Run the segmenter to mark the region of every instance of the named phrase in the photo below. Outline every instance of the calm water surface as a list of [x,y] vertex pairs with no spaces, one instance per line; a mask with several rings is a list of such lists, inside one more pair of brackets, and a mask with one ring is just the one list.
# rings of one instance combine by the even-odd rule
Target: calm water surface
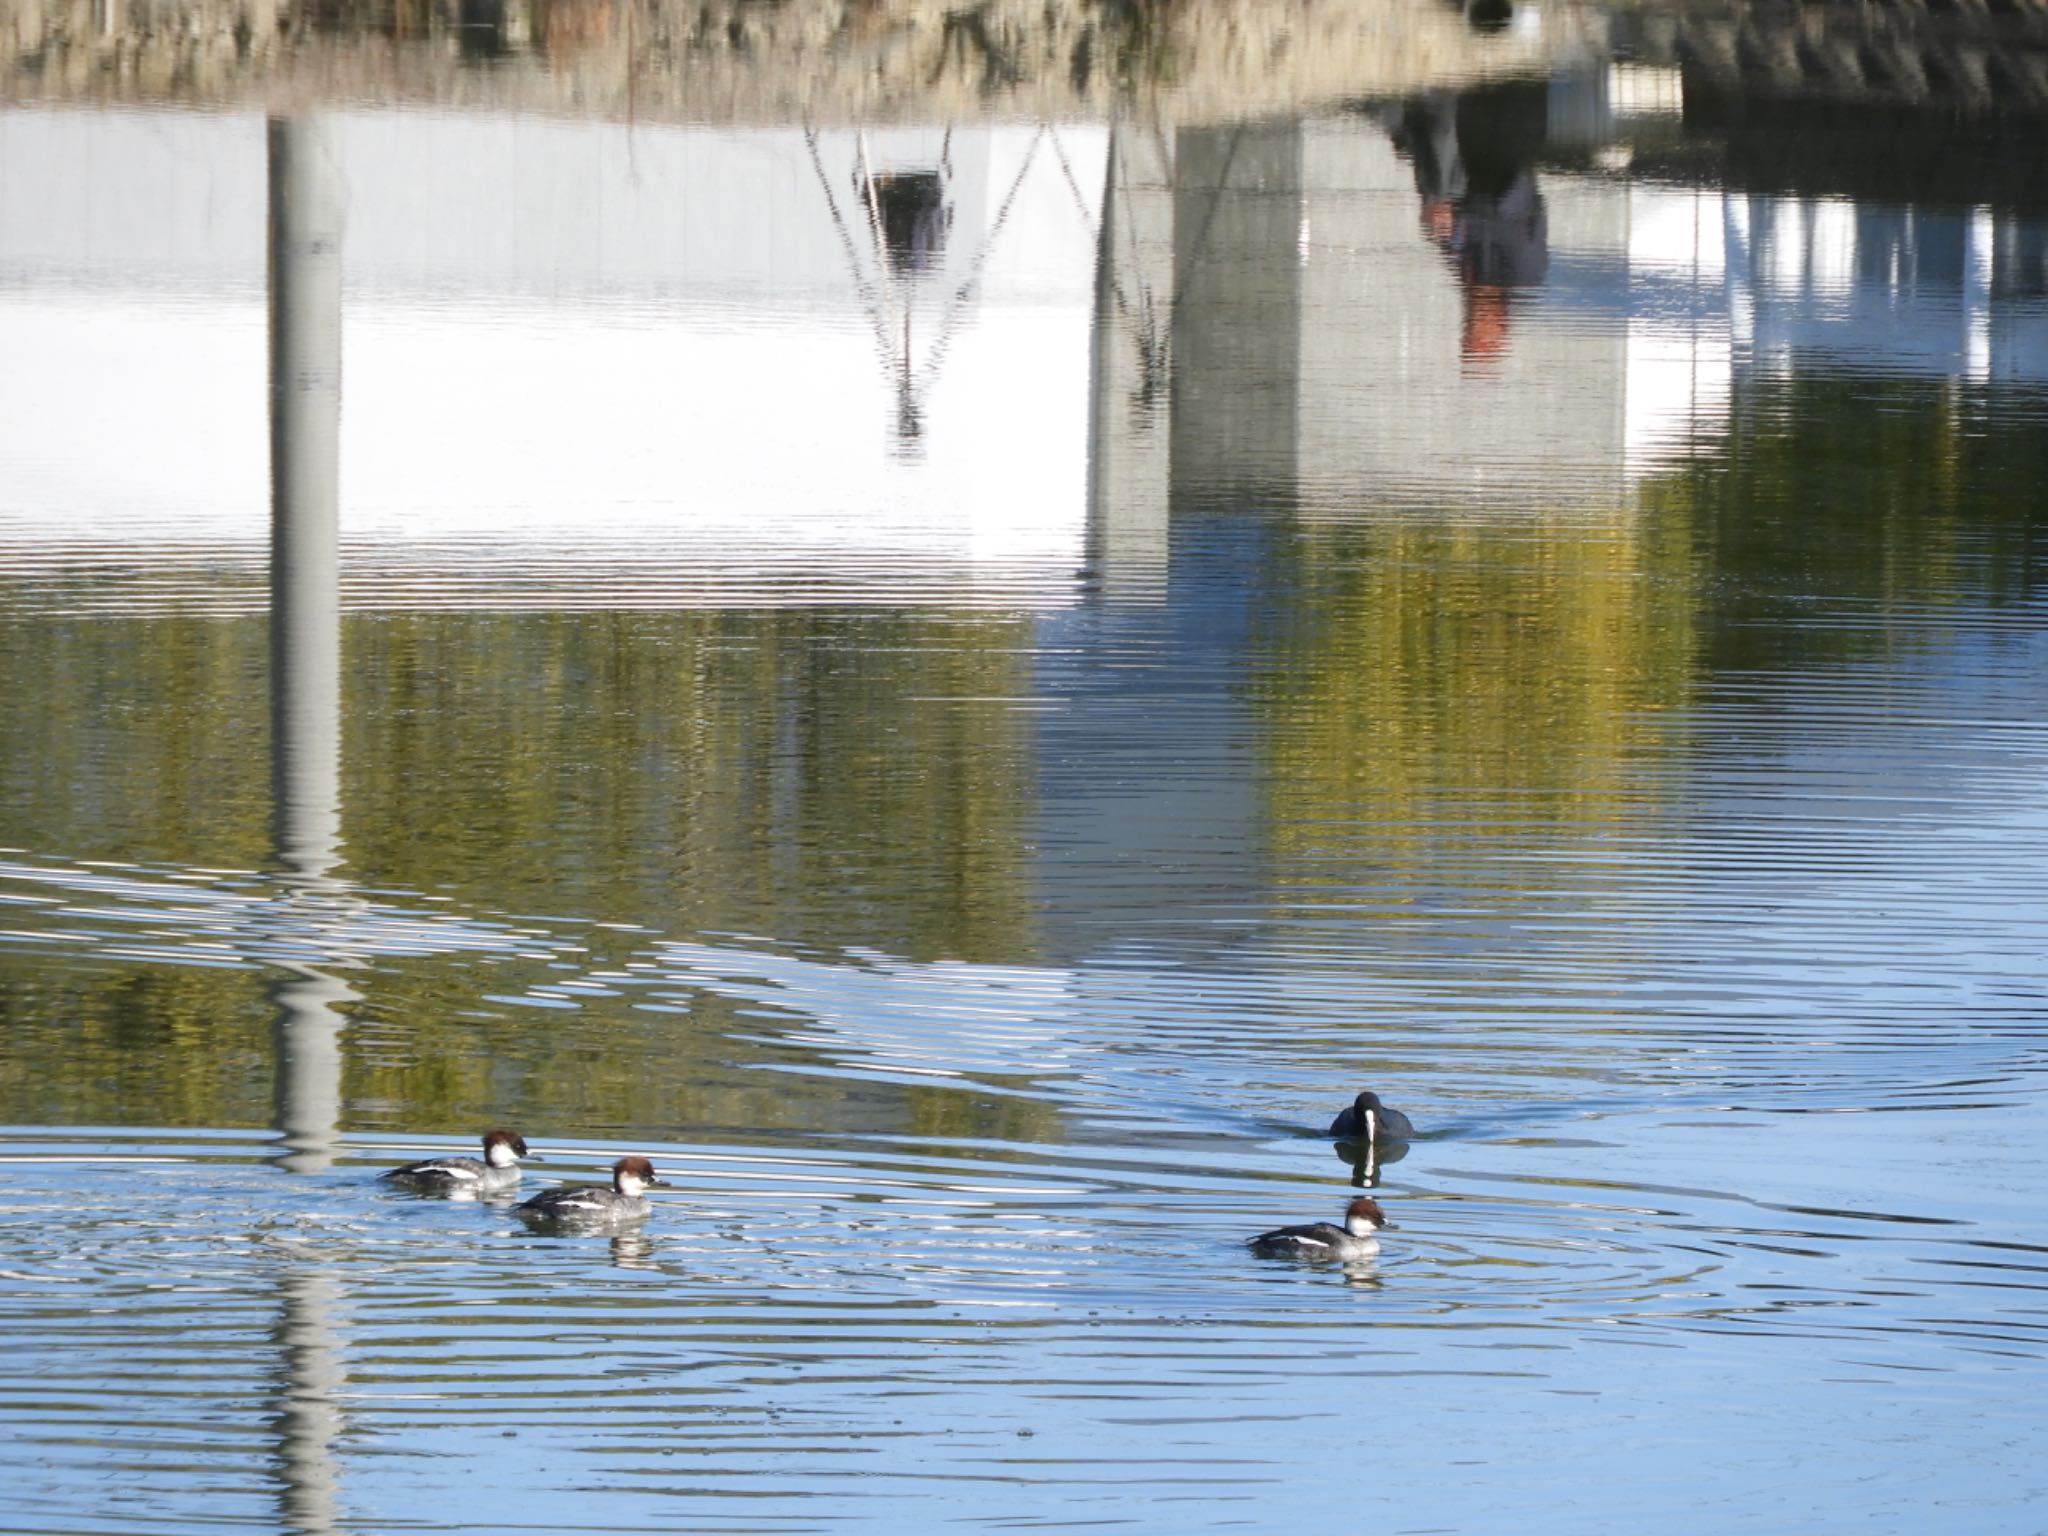
[[[1851,120],[1755,173],[1752,134],[1684,106],[1684,80],[1620,67],[1589,129],[1566,80],[1248,126],[733,132],[344,112],[277,128],[241,117],[4,110],[0,115],[0,1310],[1,1531],[47,1533],[1183,1528],[1331,1521],[1398,1531],[2038,1530],[2048,1470],[2039,1406],[2048,1317],[2039,1169],[2048,1141],[2048,202],[2016,201],[1997,137],[1927,126],[1951,173],[1907,185]],[[339,210],[339,386],[283,420],[285,522],[339,505],[339,560],[272,581],[265,247],[280,166]],[[528,1189],[645,1151],[672,1182],[639,1232],[535,1238],[497,1204],[404,1196],[372,1175],[499,1123],[536,1144]],[[1370,1182],[1397,1224],[1375,1262],[1324,1270],[1249,1260],[1245,1235],[1332,1214]],[[1355,1164],[1317,1133],[1365,1085],[1423,1128],[1405,1157]]]

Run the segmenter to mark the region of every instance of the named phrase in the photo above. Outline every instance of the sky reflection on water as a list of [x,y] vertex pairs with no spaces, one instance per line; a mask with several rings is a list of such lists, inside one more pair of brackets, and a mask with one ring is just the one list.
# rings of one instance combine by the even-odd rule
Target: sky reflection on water
[[[729,131],[364,112],[270,129],[253,117],[7,110],[0,123],[0,434],[0,1229],[0,1440],[18,1471],[7,1529],[38,1532],[1264,1526],[1339,1512],[1399,1530],[1860,1530],[1934,1516],[1974,1531],[2028,1531],[2040,1498],[2038,1150],[2044,1143],[2041,500],[2048,375],[2048,208],[1883,179],[1853,124],[1769,183],[1674,69],[1612,72],[1244,125]],[[503,1122],[534,1142],[528,1190],[645,1151],[671,1182],[644,1232],[536,1239],[494,1202],[423,1201],[377,1186],[374,1171]],[[321,196],[342,191],[338,310],[310,280],[288,329],[285,516],[338,507],[338,553],[270,574],[264,245],[326,257]],[[1250,1261],[1243,1236],[1337,1211],[1368,1177],[1398,1224],[1373,1263],[1323,1270]],[[1333,1155],[1319,1128],[1365,1084],[1416,1116],[1417,1143],[1369,1172]],[[313,200],[280,235],[264,177],[311,168]]]

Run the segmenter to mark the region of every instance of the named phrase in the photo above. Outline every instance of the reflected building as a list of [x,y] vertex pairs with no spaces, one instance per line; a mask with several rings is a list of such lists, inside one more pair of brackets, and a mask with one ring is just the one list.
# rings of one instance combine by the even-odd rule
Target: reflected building
[[[1369,844],[1373,826],[1409,828],[1413,848],[1372,845],[1388,869],[1386,888],[1343,899],[1399,901],[1465,812],[1457,794],[1514,784],[1525,812],[1595,835],[1618,818],[1630,738],[1684,704],[1698,665],[1697,558],[1683,523],[1646,516],[1661,481],[1742,433],[1750,403],[1801,372],[1962,383],[2044,383],[2039,205],[1941,206],[1849,197],[1827,179],[1765,187],[1726,175],[1727,156],[1702,150],[1678,69],[1612,64],[1555,79],[1438,95],[1312,119],[1151,134],[1125,123],[1112,138],[1100,266],[1091,524],[1103,610],[1048,620],[1044,686],[1073,711],[1044,727],[1045,880],[1086,882],[1094,905],[1155,924],[1192,899],[1213,915],[1272,883],[1274,859],[1312,885],[1333,848]],[[1077,677],[1058,660],[1078,625],[1096,652],[1145,621],[1115,603],[1169,589],[1177,631],[1150,675]],[[1265,762],[1198,776],[1213,798],[1226,782],[1261,786],[1245,803],[1180,803],[1174,762],[1260,736],[1259,715],[1291,723]],[[1082,745],[1159,788],[1159,814],[1117,803],[1113,781],[1064,782],[1061,756]],[[1465,639],[1453,654],[1427,644],[1448,623]]]
[[1162,597],[1168,558],[1173,336],[1178,310],[1172,202],[1175,192],[1173,136],[1162,128],[1126,123],[1112,127],[1106,148],[1095,270],[1089,385],[1088,522],[1087,562],[1102,595],[1113,600]]
[[[395,676],[434,609],[451,674],[559,670],[642,688],[663,771],[693,787],[621,839],[667,849],[708,887],[804,892],[812,872],[757,869],[753,841],[723,835],[760,807],[889,811],[861,858],[959,844],[958,824],[1000,828],[959,886],[1003,893],[968,924],[951,893],[929,895],[917,921],[937,948],[1022,931],[1032,877],[1105,879],[1132,913],[1200,888],[1227,906],[1257,890],[1271,815],[1254,755],[1259,661],[1287,675],[1403,681],[1387,650],[1440,593],[1333,594],[1281,636],[1272,594],[1309,590],[1317,531],[1362,515],[1413,514],[1407,536],[1453,538],[1441,508],[1602,519],[1627,531],[1648,483],[1731,430],[1753,385],[1811,366],[1933,379],[2042,381],[2042,208],[1887,200],[1814,164],[1787,184],[1701,171],[1686,76],[1633,63],[1542,81],[1258,124],[733,132],[365,113],[332,122],[350,198],[350,405],[336,444],[354,600],[406,616],[373,639]],[[53,366],[0,417],[0,458],[16,491],[0,533],[128,572],[151,549],[214,565],[262,550],[263,126],[253,120],[0,112],[2,341]],[[1683,615],[1600,608],[1641,552],[1620,538],[1543,545],[1554,604],[1587,614],[1579,661],[1630,652],[1620,685],[1664,700],[1683,671]],[[1001,611],[966,639],[905,620],[886,682],[865,681],[855,743],[824,707],[814,614],[845,606]],[[797,610],[734,646],[713,621],[608,645],[594,634],[478,638],[468,608]],[[1292,751],[1370,780],[1433,727],[1418,693],[1406,736],[1379,713],[1387,753],[1359,752],[1356,695],[1337,689]],[[886,786],[838,771],[877,725],[951,763],[972,735],[1005,772]],[[362,755],[378,774],[460,750],[425,710]],[[683,695],[661,696],[633,660],[666,645],[709,660]],[[1510,702],[1546,681],[1509,668],[1429,685]],[[1169,749],[1241,758],[1205,775],[1163,769]],[[1125,636],[1162,667],[1087,667]],[[1345,601],[1386,628],[1308,633]],[[494,807],[545,803],[546,764],[533,764],[528,796],[495,796]],[[1126,763],[1122,784],[1068,767],[1085,759]],[[1497,613],[1503,594],[1483,586],[1449,597]],[[409,839],[398,817],[352,845]],[[1479,724],[1507,740],[1508,702]],[[914,949],[886,916],[871,936]],[[96,452],[119,419],[126,453]],[[1675,654],[1641,654],[1654,630]]]
[[[520,709],[572,717],[586,695],[536,693],[535,675],[609,678],[641,701],[630,725],[655,745],[620,757],[597,808],[644,804],[631,841],[604,899],[644,902],[686,924],[700,893],[755,893],[760,928],[798,935],[815,919],[817,889],[843,883],[795,829],[827,820],[853,829],[841,863],[938,861],[954,883],[859,906],[858,937],[904,953],[1016,950],[1029,944],[1019,827],[1029,815],[1028,613],[1074,602],[1085,562],[1089,342],[1104,134],[1051,127],[722,132],[341,113],[326,120],[348,207],[347,399],[320,494],[280,494],[276,505],[331,513],[326,581],[279,605],[279,671],[280,802],[301,808],[275,830],[316,865],[332,858],[334,799],[286,791],[337,774],[331,704],[367,731],[349,777],[357,868],[415,856],[452,785],[418,767],[474,752],[478,705],[503,682]],[[55,384],[0,418],[0,464],[25,467],[0,535],[101,571],[86,600],[122,608],[150,580],[228,613],[261,612],[263,587],[175,580],[173,572],[269,563],[263,464],[265,128],[250,120],[0,112],[0,191],[20,216],[0,227],[0,331]],[[528,842],[554,766],[545,756],[491,752],[489,772],[533,782],[490,796],[477,839]],[[422,679],[464,678],[460,708],[383,708]],[[478,625],[477,608],[594,612],[590,623]],[[279,574],[312,570],[311,523],[281,522]],[[885,668],[834,667],[863,638],[895,659]],[[108,419],[122,421],[126,453],[99,452]],[[350,604],[398,615],[388,624],[352,625]],[[639,621],[647,609],[701,610],[657,627]],[[334,653],[336,621],[353,637],[346,676]],[[926,767],[898,774],[878,739]],[[310,419],[290,442],[310,453],[322,429]],[[764,816],[789,832],[780,842],[755,835]],[[90,379],[93,409],[62,384]]]
[[1305,124],[1285,121],[1182,130],[1177,134],[1172,211],[1175,278],[1170,471],[1176,515],[1207,509],[1263,512],[1291,507],[1297,494],[1304,404],[1305,274],[1299,248],[1307,161]]
[[[2045,212],[2040,206],[1889,203],[1843,195],[1823,178],[1767,189],[1725,179],[1728,160],[1684,150],[1695,125],[1679,69],[1611,63],[1549,81],[1446,93],[1295,123],[1179,131],[1163,152],[1128,125],[1118,132],[1104,222],[1103,331],[1128,333],[1099,366],[1095,526],[1143,526],[1139,506],[1283,506],[1298,492],[1311,506],[1474,499],[1492,505],[1627,504],[1641,479],[1726,430],[1745,382],[1808,368],[1966,381],[2048,383],[2048,316],[2038,302]],[[1135,291],[1172,314],[1170,386],[1132,393],[1144,348]],[[1132,398],[1169,400],[1171,456],[1147,461]]]
[[[431,606],[488,590],[500,597],[530,579],[538,601],[703,606],[726,584],[759,601],[1069,602],[1085,553],[1089,348],[1104,132],[1023,125],[818,131],[729,131],[346,111],[330,117],[349,204],[350,406],[342,434],[342,542],[379,595]],[[0,111],[1,343],[38,355],[66,335],[62,375],[95,377],[95,409],[81,412],[66,389],[43,389],[0,419],[0,465],[23,470],[5,529],[128,564],[139,542],[244,559],[263,548],[262,417],[242,407],[262,373],[263,126],[259,118]],[[107,419],[124,421],[124,454],[94,450]],[[66,318],[84,302],[113,325],[80,328]]]
[[[1815,365],[1982,381],[2041,380],[2048,360],[2040,303],[2042,208],[1885,201],[1822,164],[1766,187],[1698,162],[1698,115],[1682,71],[1633,64],[1299,120],[1221,126],[725,132],[359,113],[334,119],[351,201],[352,407],[341,450],[350,493],[342,533],[385,592],[432,604],[452,563],[472,585],[538,575],[550,559],[602,557],[638,601],[703,601],[706,572],[762,590],[858,597],[848,564],[931,577],[882,595],[1072,601],[1081,568],[1108,592],[1158,589],[1171,520],[1216,509],[1475,497],[1492,504],[1625,503],[1634,484],[1727,423],[1741,379]],[[0,419],[0,455],[21,498],[5,515],[15,537],[134,548],[139,528],[171,545],[258,548],[262,495],[251,418],[222,406],[260,356],[261,125],[248,120],[10,110],[0,116],[0,260],[10,352],[28,354],[63,327],[78,370],[108,381],[94,413],[42,389]],[[97,455],[88,440],[111,415],[125,421],[131,452]],[[69,307],[88,293],[119,331],[68,325]],[[89,464],[88,483],[53,483],[50,463]],[[772,489],[777,526],[762,538],[762,491]]]

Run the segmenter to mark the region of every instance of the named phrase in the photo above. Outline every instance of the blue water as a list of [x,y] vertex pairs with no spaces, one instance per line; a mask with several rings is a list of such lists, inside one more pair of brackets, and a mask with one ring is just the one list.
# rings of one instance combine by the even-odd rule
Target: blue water
[[[338,112],[330,123],[347,206],[330,676],[269,579],[262,122],[232,115],[0,113],[0,511],[0,1532],[558,1532],[1357,1525],[1402,1532],[2036,1530],[2048,1479],[2035,1387],[2048,1339],[2038,1168],[2048,1140],[2048,608],[2042,597],[2047,209],[1746,183],[1710,122],[1615,123],[1599,158],[1534,146],[1496,194],[1500,100],[1466,95],[1465,191],[1418,166],[1419,103],[1169,134],[1170,165],[1127,125],[814,135]],[[536,1236],[496,1200],[423,1199],[375,1176],[500,1124],[533,1143],[526,1191],[646,1153],[667,1180],[644,1227]],[[861,156],[947,188],[948,233],[913,262],[845,210]],[[1395,1221],[1374,1260],[1324,1268],[1251,1259],[1245,1237],[1337,1212],[1367,1186]],[[1367,1085],[1415,1118],[1419,1138],[1364,1163],[1320,1132]],[[164,189],[158,203],[66,197],[86,161]],[[596,226],[561,223],[570,188],[601,192]],[[1844,164],[1882,158],[1841,127]]]

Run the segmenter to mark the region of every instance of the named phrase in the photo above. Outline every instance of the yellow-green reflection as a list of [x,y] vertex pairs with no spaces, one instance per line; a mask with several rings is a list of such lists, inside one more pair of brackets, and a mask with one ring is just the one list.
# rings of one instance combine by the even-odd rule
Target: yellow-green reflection
[[347,840],[357,878],[481,895],[534,909],[656,924],[669,935],[713,927],[769,934],[790,942],[867,945],[912,958],[1020,959],[1031,951],[1022,826],[1030,808],[1029,717],[1013,704],[1028,691],[1027,623],[791,611],[741,614],[403,617],[352,626],[348,636],[356,698],[344,751]]
[[[2002,604],[2023,594],[2028,578],[2028,547],[2037,533],[2038,489],[2048,471],[2048,434],[2041,430],[2043,402],[2014,395],[1989,396],[1951,383],[1799,375],[1756,383],[1744,392],[1727,435],[1680,469],[1644,487],[1644,516],[1684,530],[1697,549],[1698,580],[1715,584],[1702,600],[1711,622],[1701,660],[1712,666],[1746,668],[1864,654],[1876,649],[1927,644],[1933,637],[1924,620],[1944,609]],[[1822,626],[1783,623],[1815,592],[1858,605],[1872,622]]]
[[1641,814],[1624,772],[1629,754],[1664,729],[1657,717],[1687,703],[1695,692],[1699,597],[1685,528],[1620,513],[1605,519],[1564,515],[1472,521],[1401,514],[1302,530],[1289,549],[1286,582],[1301,593],[1264,657],[1255,692],[1268,729],[1272,839],[1306,885],[1358,883],[1356,863],[1317,864],[1318,857],[1369,847],[1377,864],[1374,901],[1436,882],[1432,862],[1446,844],[1563,834],[1591,839]]
[[[1675,766],[1687,709],[1710,697],[1722,673],[1836,664],[1942,639],[1941,613],[2021,596],[2048,452],[2037,408],[1926,382],[1796,377],[1748,384],[1725,432],[1611,512],[1368,511],[1298,527],[1275,555],[1268,578],[1275,615],[1252,687],[1265,734],[1272,845],[1296,892],[1397,909],[1422,891],[1482,877],[1490,902],[1546,899],[1556,892],[1556,867],[1493,855],[1594,849],[1625,859],[1626,834],[1683,811],[1679,776],[1643,772],[1647,753]],[[1599,889],[1598,859],[1577,866],[1575,893]],[[1755,743],[1764,754],[1791,746],[1799,724],[1787,719],[1782,734]],[[1475,856],[1489,865],[1484,877],[1446,869]],[[1819,595],[1843,618],[1812,623]]]
[[[742,932],[836,952],[863,947],[907,959],[1019,960],[1033,952],[1026,826],[1033,807],[1026,620],[804,611],[741,614],[415,615],[347,621],[341,828],[354,887],[430,893],[459,915],[547,914],[586,947],[577,964],[623,959],[648,939]],[[212,868],[263,865],[269,799],[262,623],[148,619],[10,628],[1,636],[15,680],[0,715],[43,745],[4,768],[5,840],[34,852]],[[564,1106],[570,1120],[625,1125],[813,1125],[836,1090],[740,1069],[730,1035],[776,1032],[712,997],[640,1009],[641,995],[589,999],[574,1015],[488,1002],[554,979],[546,961],[507,955],[475,959],[377,957],[352,1016],[344,1094],[356,1117],[465,1130],[526,1094]],[[261,1123],[269,1114],[266,971],[105,962],[86,950],[0,983],[0,1017],[25,1049],[0,1070],[0,1116],[26,1121]],[[966,1130],[974,1114],[906,1106],[904,1092],[867,1090],[876,1120]],[[751,1049],[762,1060],[808,1063],[808,1053],[767,1043]],[[637,936],[581,927],[593,921],[644,925]]]

